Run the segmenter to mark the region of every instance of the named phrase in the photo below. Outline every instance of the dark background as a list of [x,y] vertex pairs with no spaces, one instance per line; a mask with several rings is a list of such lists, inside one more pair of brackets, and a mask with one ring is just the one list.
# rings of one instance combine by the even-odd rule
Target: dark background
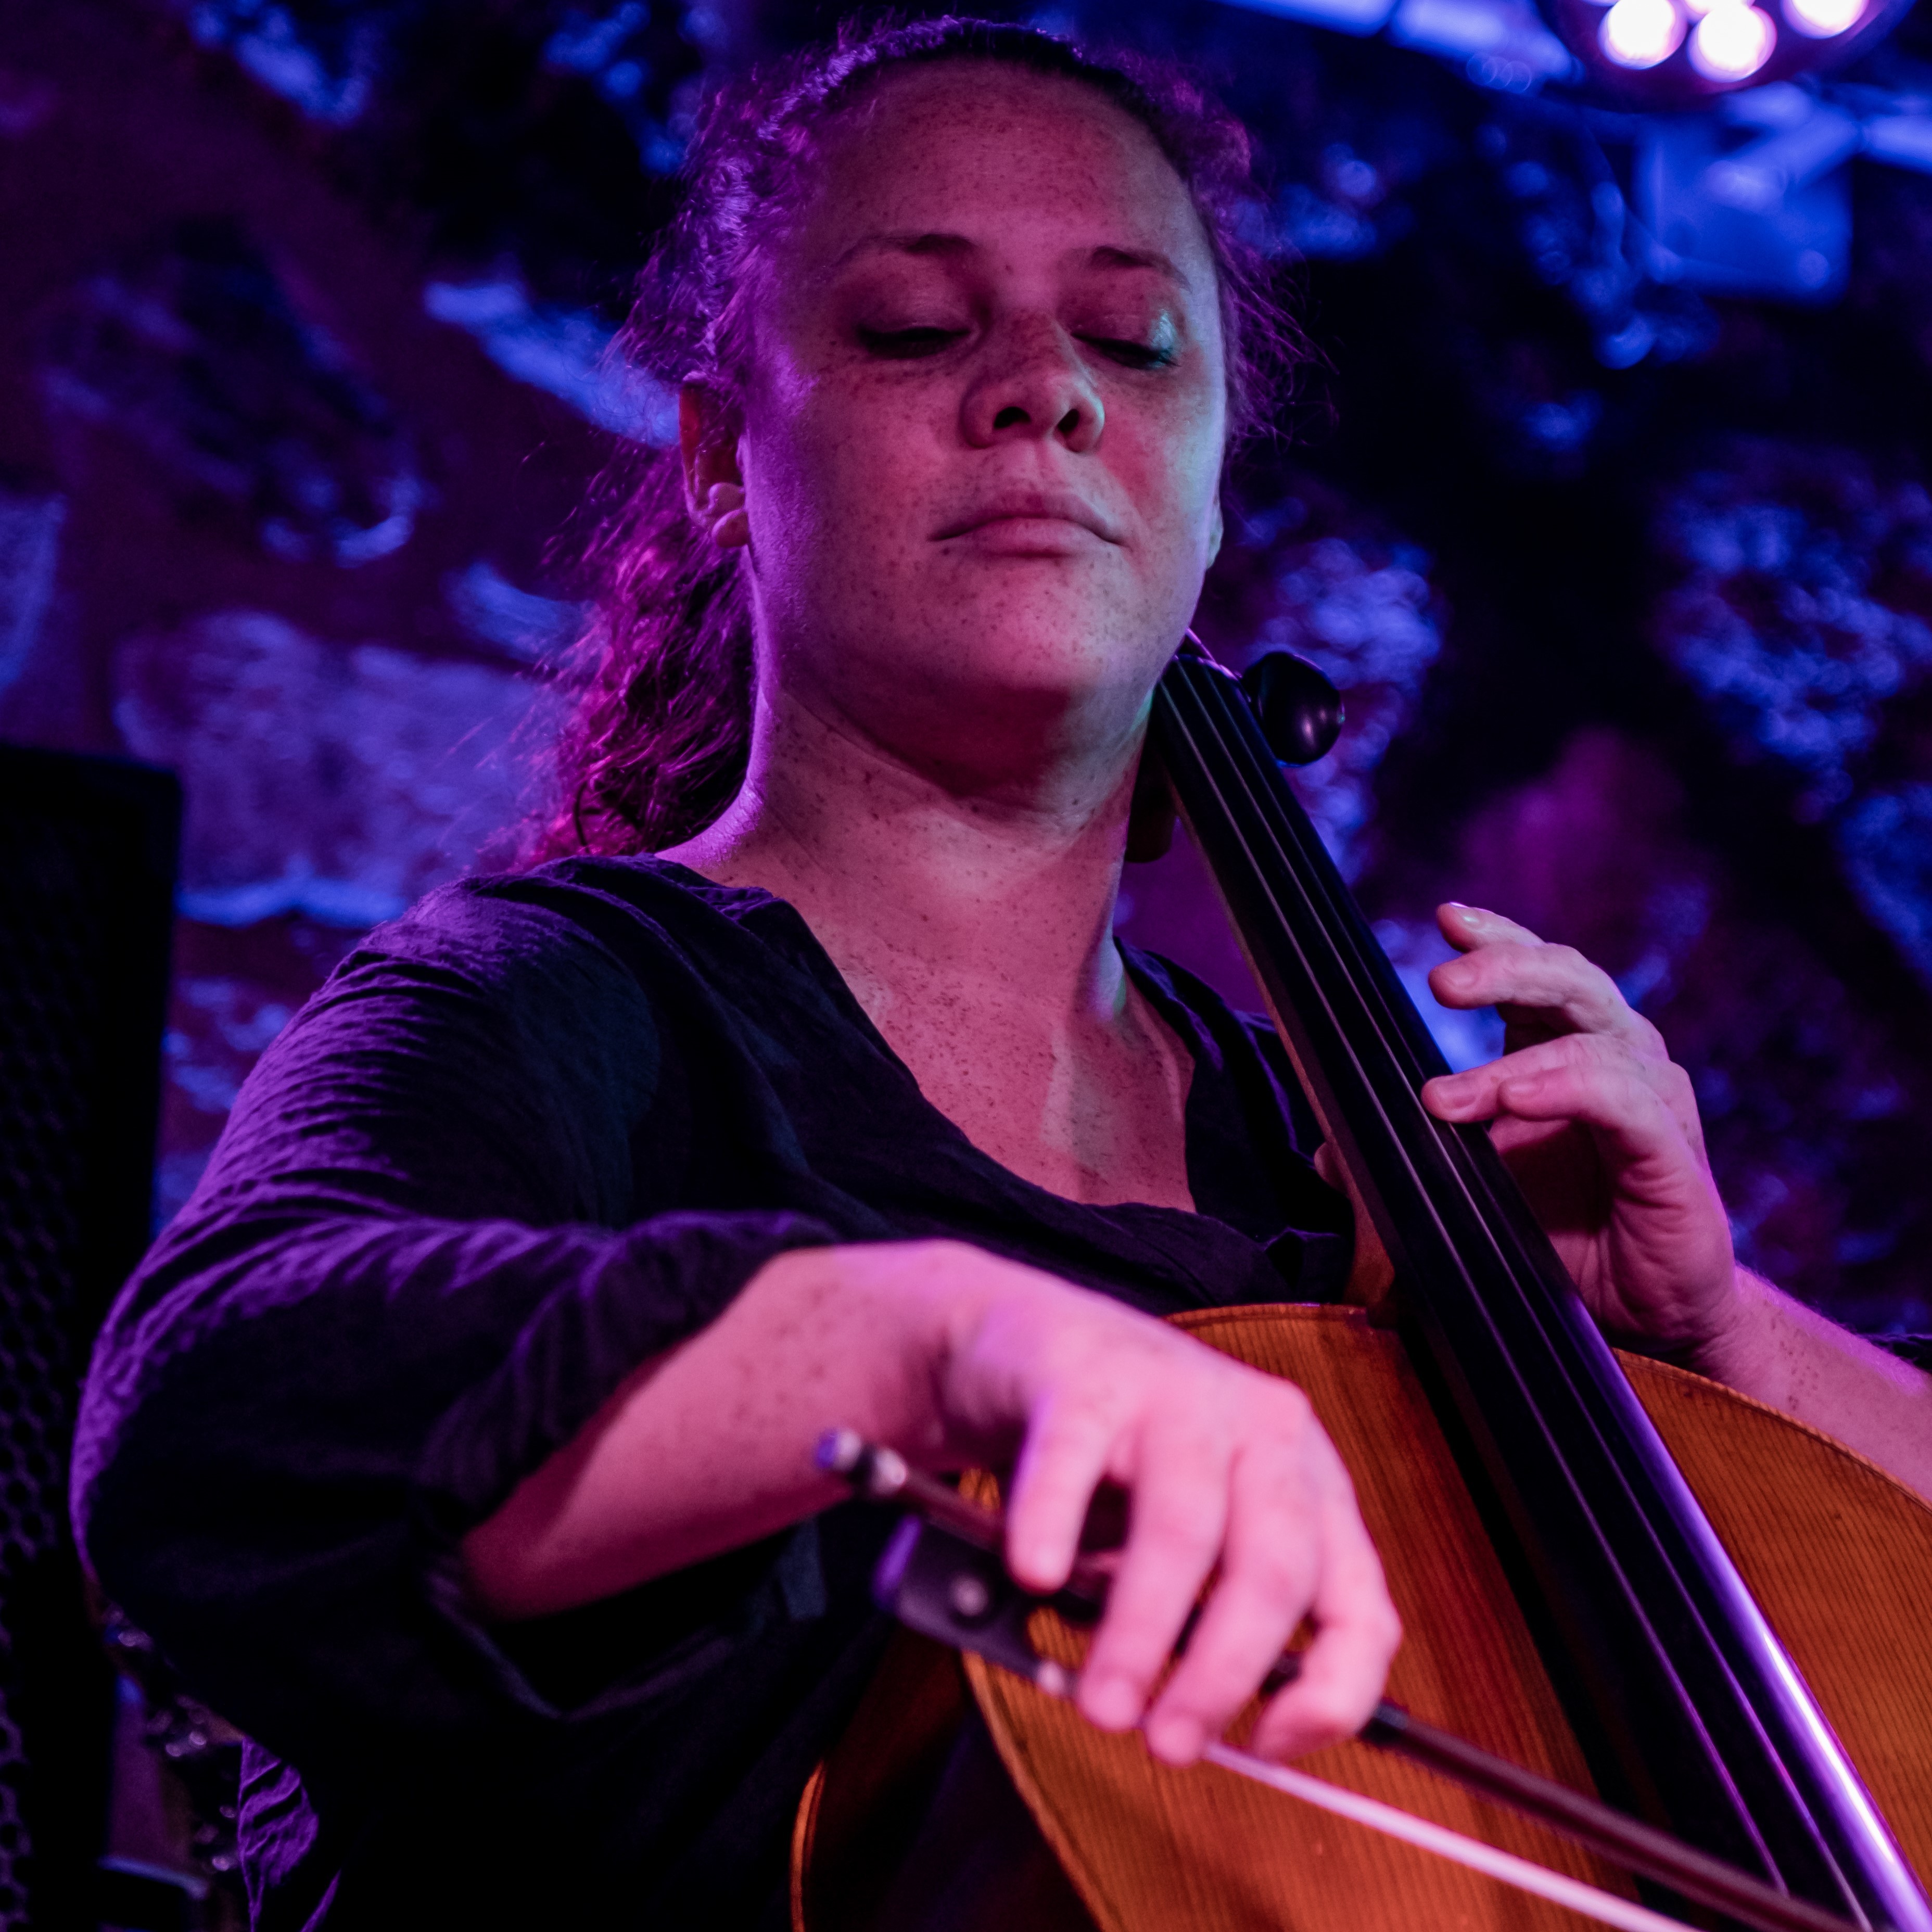
[[[1271,226],[1324,356],[1276,440],[1246,456],[1201,628],[1226,656],[1285,642],[1317,655],[1350,692],[1351,732],[1307,792],[1395,953],[1418,975],[1439,953],[1428,908],[1448,895],[1492,904],[1603,961],[1692,1068],[1744,1255],[1804,1297],[1870,1330],[1932,1329],[1932,503],[1924,489],[1932,335],[1932,178],[1869,158],[1845,163],[1743,230],[1696,241],[1708,206],[1679,194],[1671,259],[1652,245],[1670,212],[1646,186],[1690,152],[1756,138],[1720,116],[1636,116],[1516,72],[1225,5],[1128,0],[1030,16],[1113,34],[1198,61],[1263,140],[1274,187]],[[557,698],[544,662],[574,623],[566,525],[616,436],[662,436],[666,398],[599,358],[656,224],[706,79],[825,28],[834,10],[764,0],[566,6],[555,0],[67,0],[0,13],[0,737],[141,756],[181,773],[188,818],[157,1213],[185,1198],[248,1066],[362,928],[505,847]],[[1130,875],[1126,926],[1234,983],[1238,970],[1186,860]],[[1932,25],[1912,17],[1832,88],[1858,112],[1915,115],[1932,99]],[[1444,1031],[1459,1059],[1486,1052],[1494,1030],[1465,1022]]]

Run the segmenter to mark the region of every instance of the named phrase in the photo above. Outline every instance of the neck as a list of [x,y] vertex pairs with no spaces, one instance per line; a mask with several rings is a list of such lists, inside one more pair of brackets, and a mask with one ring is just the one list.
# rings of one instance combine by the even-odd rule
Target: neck
[[1044,1020],[1113,1021],[1125,999],[1124,975],[1110,934],[1132,793],[1138,734],[1083,756],[1051,754],[997,772],[935,769],[898,754],[844,719],[780,692],[760,702],[747,781],[725,815],[696,838],[664,854],[722,884],[760,886],[795,904],[875,1021],[890,1034],[901,1006],[950,988],[968,1009],[1026,1008]]

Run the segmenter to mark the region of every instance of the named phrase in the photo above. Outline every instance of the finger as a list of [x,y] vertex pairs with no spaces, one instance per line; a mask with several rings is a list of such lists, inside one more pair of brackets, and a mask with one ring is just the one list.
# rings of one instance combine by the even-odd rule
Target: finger
[[1312,1601],[1321,1540],[1320,1505],[1311,1482],[1306,1442],[1298,1440],[1263,1442],[1244,1451],[1237,1460],[1232,1486],[1232,1504],[1220,1576],[1183,1658],[1145,1720],[1148,1742],[1155,1755],[1178,1764],[1192,1762],[1209,1738],[1220,1736],[1254,1692],[1284,1649]]
[[1515,922],[1490,910],[1449,901],[1436,908],[1438,928],[1448,942],[1463,952],[1486,944],[1508,942],[1535,945],[1541,943],[1537,934]]
[[1271,1700],[1258,1719],[1250,1747],[1259,1755],[1280,1760],[1340,1740],[1359,1731],[1382,1694],[1390,1664],[1402,1639],[1401,1622],[1389,1598],[1382,1566],[1355,1505],[1352,1489],[1337,1462],[1334,1492],[1324,1499],[1321,1567],[1311,1613],[1317,1628],[1295,1681]]
[[1539,1025],[1556,1030],[1612,1034],[1639,1042],[1645,1050],[1661,1058],[1666,1051],[1655,1028],[1634,1011],[1610,976],[1570,947],[1510,942],[1491,944],[1431,970],[1430,988],[1440,1004],[1459,1009],[1496,1005],[1534,1018]]
[[1672,1109],[1648,1078],[1627,1061],[1619,1065],[1607,1057],[1580,1056],[1570,1064],[1551,1064],[1504,1078],[1496,1085],[1496,1111],[1522,1120],[1572,1120],[1591,1128],[1601,1157],[1613,1177],[1624,1186],[1642,1186],[1646,1175],[1660,1180],[1681,1174],[1687,1179],[1694,1174],[1701,1189],[1708,1176],[1700,1148],[1688,1139]]
[[1228,1504],[1229,1455],[1217,1432],[1172,1428],[1149,1430],[1132,1472],[1132,1522],[1102,1616],[1080,1674],[1076,1700],[1084,1715],[1104,1729],[1126,1729],[1141,1721],[1154,1682],[1166,1665],[1222,1548]]
[[[1530,1121],[1574,1118],[1592,1124],[1607,1124],[1604,1110],[1615,1106],[1625,1079],[1635,1080],[1663,1106],[1700,1165],[1707,1165],[1705,1138],[1694,1088],[1687,1072],[1667,1058],[1658,1060],[1633,1049],[1631,1043],[1602,1036],[1574,1035],[1528,1047],[1480,1067],[1427,1082],[1420,1091],[1424,1106],[1441,1119],[1461,1121],[1489,1120],[1509,1114]],[[1554,1076],[1607,1084],[1574,1115],[1562,1112],[1568,1084],[1544,1088],[1526,1084]]]
[[1090,1502],[1108,1468],[1118,1426],[1113,1417],[1099,1406],[1064,1398],[1047,1400],[1030,1418],[1013,1472],[1006,1516],[1007,1567],[1016,1580],[1029,1590],[1048,1594],[1064,1586],[1072,1568]]
[[[1670,1104],[1688,1084],[1679,1070],[1667,1060],[1659,1063],[1640,1056],[1624,1040],[1602,1034],[1570,1034],[1521,1048],[1493,1061],[1424,1082],[1420,1094],[1428,1110],[1445,1120],[1478,1121],[1513,1110],[1502,1098],[1504,1087],[1557,1073],[1575,1073],[1586,1078],[1635,1079]],[[1540,1112],[1532,1118],[1540,1119],[1555,1117]]]
[[[1684,1130],[1669,1105],[1650,1083],[1631,1074],[1561,1068],[1504,1084],[1499,1097],[1509,1118],[1526,1124],[1551,1120],[1577,1123],[1588,1133],[1610,1195],[1610,1226],[1616,1253],[1573,1272],[1586,1300],[1601,1320],[1623,1332],[1646,1336],[1676,1347],[1696,1342],[1724,1316],[1735,1294],[1735,1273],[1729,1226],[1699,1139]],[[1504,1159],[1522,1174],[1521,1160],[1534,1149],[1503,1148]]]

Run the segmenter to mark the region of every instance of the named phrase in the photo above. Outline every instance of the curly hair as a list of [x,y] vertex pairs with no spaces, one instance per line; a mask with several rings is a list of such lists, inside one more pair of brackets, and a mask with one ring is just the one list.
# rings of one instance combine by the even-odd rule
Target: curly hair
[[[648,262],[620,344],[622,354],[668,383],[699,382],[728,398],[740,392],[760,244],[810,193],[809,170],[830,128],[892,72],[944,62],[992,62],[1091,88],[1146,128],[1176,171],[1202,222],[1215,262],[1226,358],[1230,448],[1265,422],[1306,348],[1276,290],[1250,138],[1240,123],[1176,65],[1132,54],[1099,52],[1036,28],[949,17],[884,28],[842,28],[834,40],[726,86],[702,115],[683,170],[684,200]],[[721,814],[741,785],[749,751],[754,670],[748,602],[738,560],[706,542],[687,513],[676,452],[638,450],[619,458],[601,495],[611,506],[582,548],[592,590],[592,622],[573,656],[581,682],[556,749],[559,806],[537,831],[535,856],[652,850],[692,837]]]

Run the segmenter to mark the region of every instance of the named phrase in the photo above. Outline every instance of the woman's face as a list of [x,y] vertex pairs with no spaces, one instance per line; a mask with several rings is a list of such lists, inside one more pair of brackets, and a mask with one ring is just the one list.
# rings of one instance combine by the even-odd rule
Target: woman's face
[[978,782],[1018,780],[1043,757],[1110,755],[1131,745],[1152,682],[1188,624],[1221,535],[1217,488],[1226,425],[1226,383],[1215,270],[1202,226],[1178,178],[1142,126],[1084,86],[975,62],[894,76],[833,137],[802,220],[769,260],[753,312],[753,345],[735,456],[743,481],[762,679],[895,754]]

